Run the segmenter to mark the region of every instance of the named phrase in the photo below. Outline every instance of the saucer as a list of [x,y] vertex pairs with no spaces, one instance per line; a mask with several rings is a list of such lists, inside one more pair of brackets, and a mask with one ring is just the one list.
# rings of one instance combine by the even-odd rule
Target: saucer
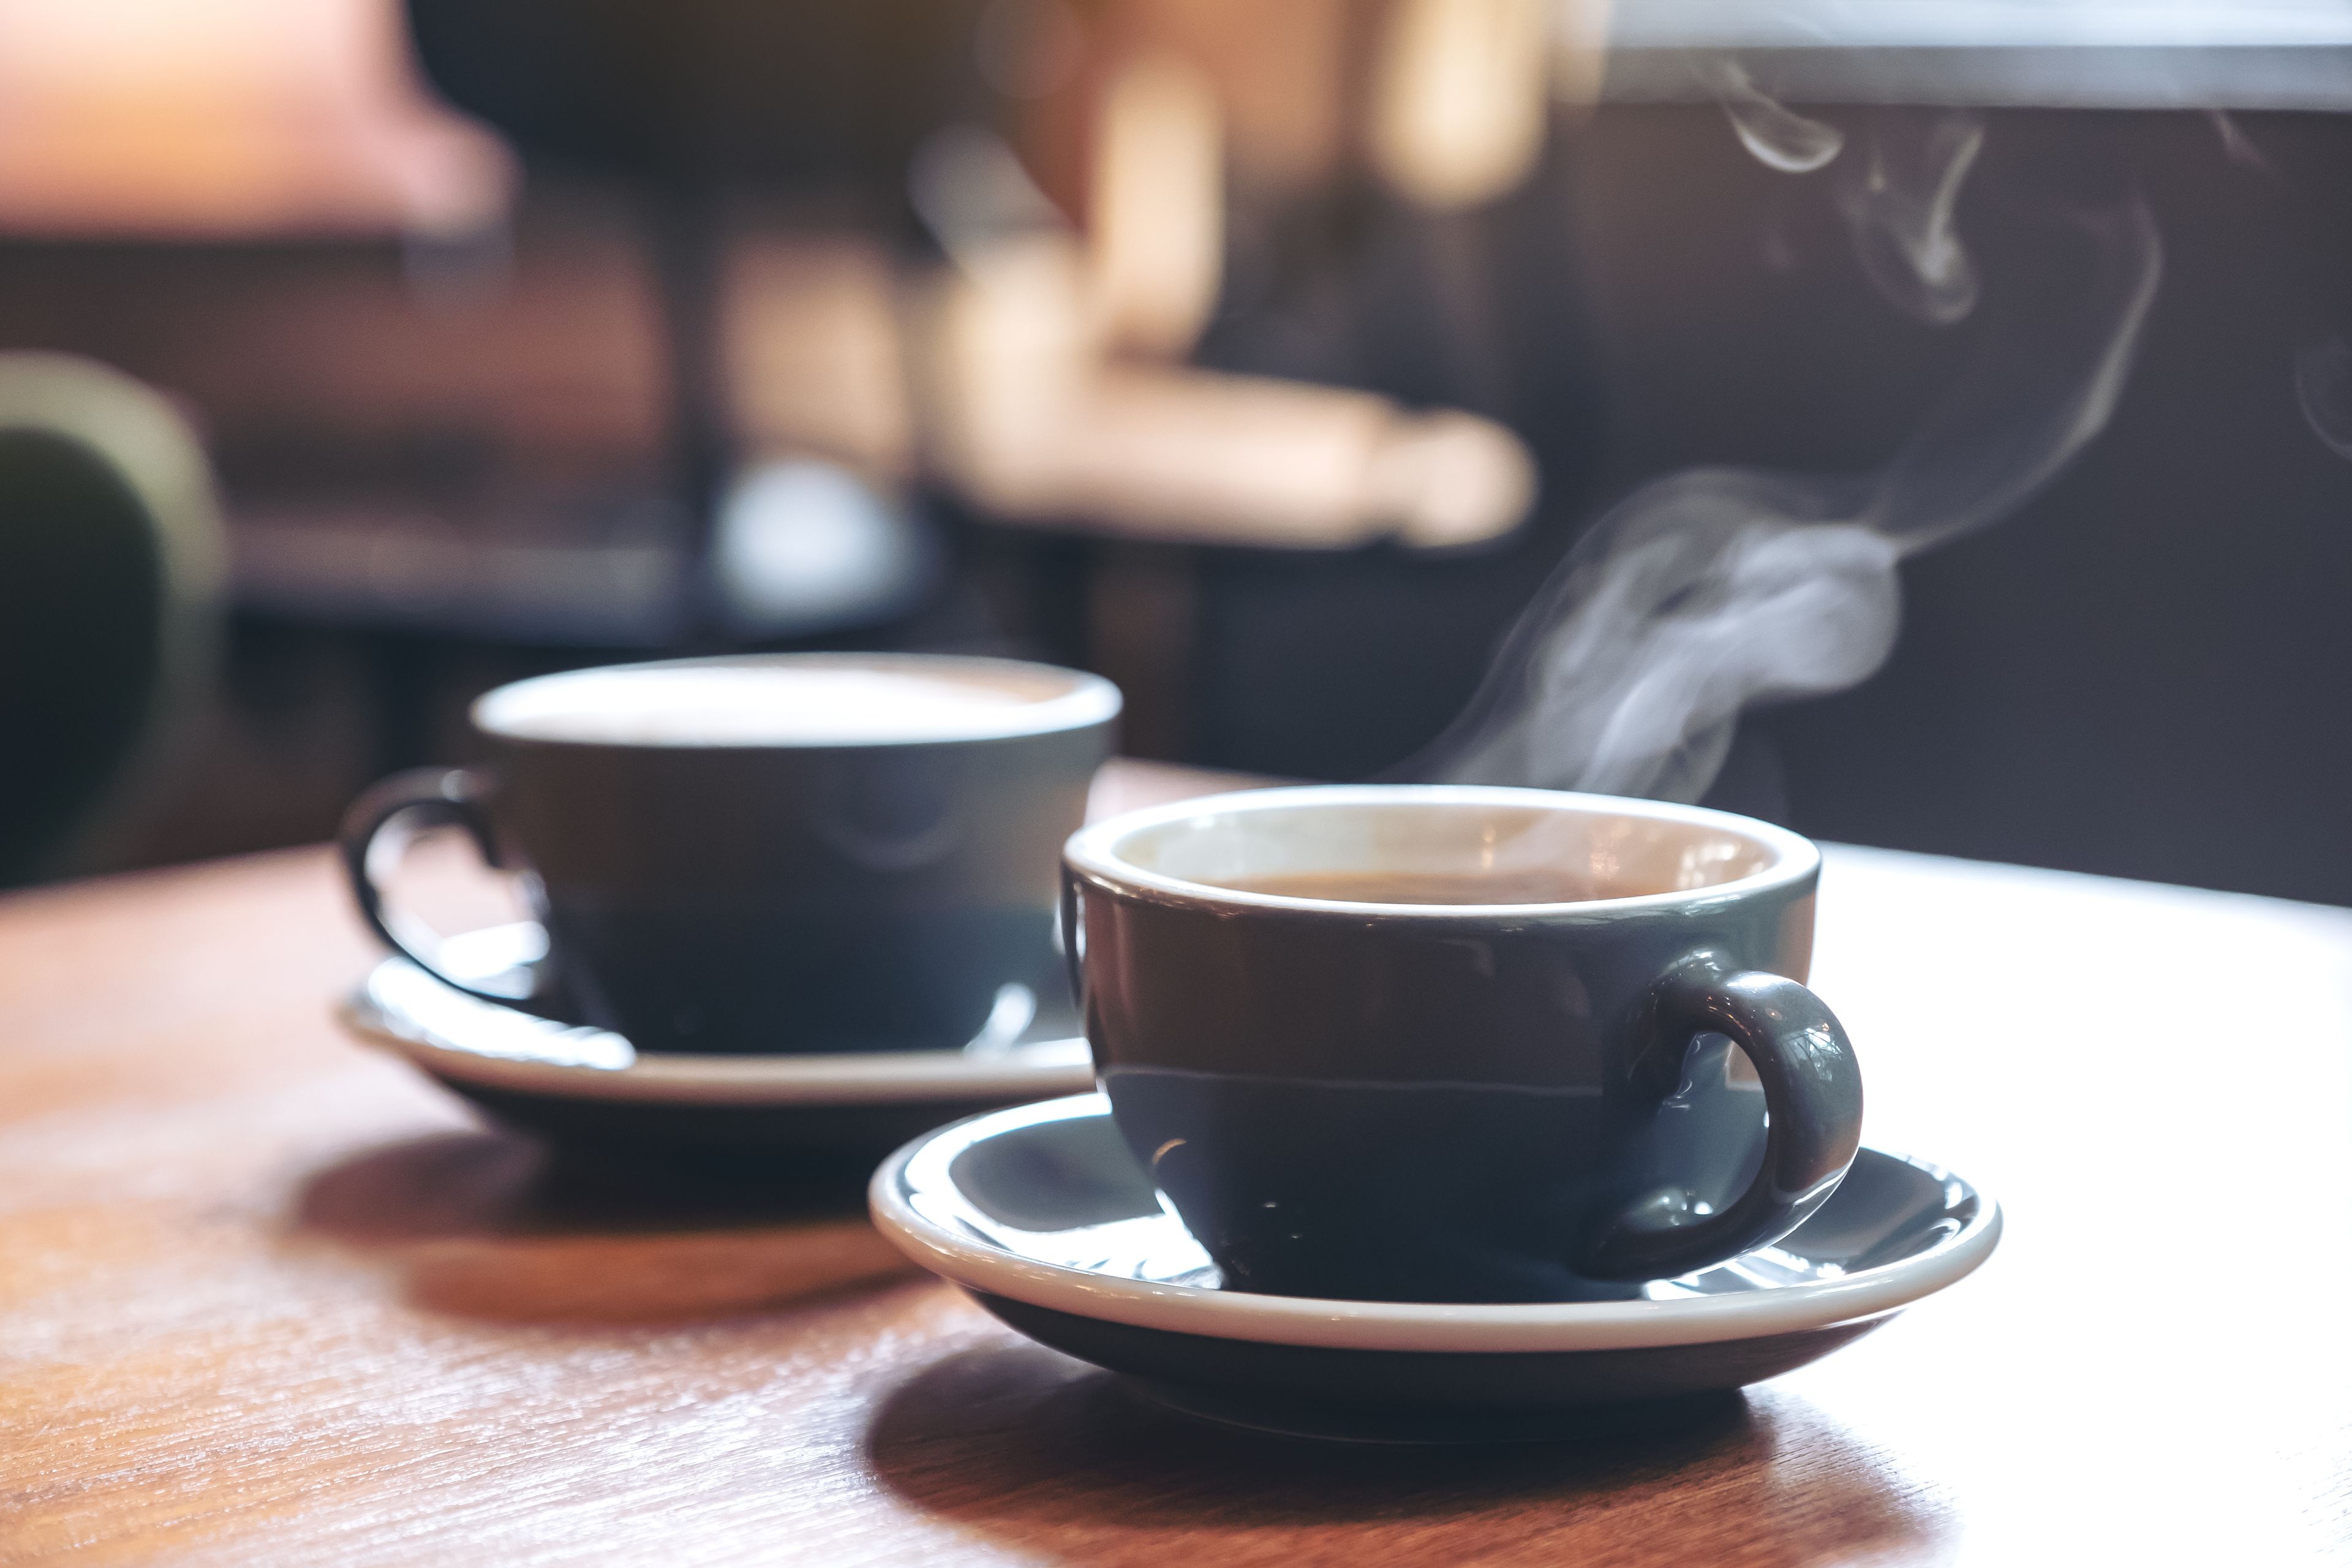
[[919,1263],[962,1287],[993,1315],[1042,1343],[1130,1377],[1159,1400],[1200,1416],[1287,1434],[1371,1441],[1525,1440],[1594,1434],[1709,1402],[1826,1355],[1974,1270],[1995,1247],[2002,1224],[1997,1205],[1962,1180],[1929,1163],[1864,1148],[1831,1201],[1788,1238],[1706,1272],[1643,1286],[1641,1300],[1496,1305],[1432,1305],[1277,1297],[1223,1290],[1214,1265],[1160,1199],[1113,1126],[1106,1097],[1097,1093],[987,1113],[928,1134],[894,1154],[873,1176],[868,1200],[878,1228]]
[[[638,1054],[620,1034],[563,1023],[470,996],[444,984],[403,958],[381,963],[341,1006],[341,1019],[362,1040],[389,1050],[497,1119],[564,1147],[626,1145],[705,1152],[878,1152],[957,1117],[1091,1089],[1095,1075],[1086,1041],[1067,1036],[1072,1019],[1042,1018],[1025,989],[1011,986],[980,1035],[960,1050],[742,1055]],[[443,961],[468,981],[504,969],[523,933],[496,927],[446,944]]]

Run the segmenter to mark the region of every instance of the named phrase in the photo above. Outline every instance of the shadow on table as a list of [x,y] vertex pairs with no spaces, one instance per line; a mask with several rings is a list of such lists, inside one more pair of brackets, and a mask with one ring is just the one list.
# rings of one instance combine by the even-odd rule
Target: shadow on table
[[1806,1564],[1933,1551],[1945,1521],[1804,1402],[1769,1394],[1735,1397],[1675,1428],[1559,1444],[1423,1448],[1324,1444],[1213,1426],[1160,1408],[1109,1374],[1034,1345],[961,1352],[929,1366],[889,1394],[867,1429],[868,1459],[883,1483],[903,1499],[970,1529],[1076,1560],[1154,1562],[1213,1558],[1220,1533],[1247,1531],[1255,1560],[1277,1561],[1291,1551],[1377,1562],[1646,1560]]
[[466,1131],[406,1140],[347,1158],[312,1174],[298,1192],[289,1226],[293,1239],[327,1244],[392,1268],[410,1300],[440,1312],[506,1322],[658,1323],[700,1321],[766,1310],[905,1275],[911,1268],[866,1221],[863,1192],[871,1158],[626,1165],[561,1163],[528,1141],[500,1133]]

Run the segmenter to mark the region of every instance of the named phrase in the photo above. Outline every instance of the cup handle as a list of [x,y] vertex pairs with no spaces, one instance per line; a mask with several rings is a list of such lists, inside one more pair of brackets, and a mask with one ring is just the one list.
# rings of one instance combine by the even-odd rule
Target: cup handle
[[509,1007],[530,998],[488,989],[447,973],[436,960],[437,942],[422,924],[386,906],[382,885],[421,830],[455,825],[468,833],[487,867],[499,870],[505,864],[486,804],[493,786],[489,775],[467,769],[419,769],[393,775],[368,788],[348,810],[340,827],[339,848],[362,918],[386,944],[444,984],[467,994]]
[[1761,972],[1735,970],[1710,953],[1700,953],[1674,967],[1655,984],[1635,1026],[1641,1045],[1631,1070],[1637,1087],[1663,1100],[1678,1087],[1684,1059],[1693,1037],[1708,1031],[1724,1034],[1750,1059],[1762,1083],[1769,1121],[1759,1172],[1747,1190],[1723,1210],[1690,1223],[1653,1229],[1621,1225],[1600,1242],[1580,1268],[1590,1278],[1622,1280],[1670,1279],[1721,1262],[1787,1235],[1834,1191],[1858,1152],[1863,1111],[1863,1085],[1852,1047],[1836,1017],[1807,987],[1790,979]]

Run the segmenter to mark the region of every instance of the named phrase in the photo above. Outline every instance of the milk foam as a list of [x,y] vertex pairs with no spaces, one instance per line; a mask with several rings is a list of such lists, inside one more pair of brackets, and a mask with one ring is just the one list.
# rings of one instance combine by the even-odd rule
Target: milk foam
[[1116,689],[1092,678],[1014,663],[921,659],[861,662],[785,656],[768,660],[697,661],[583,670],[527,680],[492,692],[476,707],[477,723],[490,732],[530,740],[667,746],[886,744],[978,740],[1073,728],[1108,718],[1118,707]]

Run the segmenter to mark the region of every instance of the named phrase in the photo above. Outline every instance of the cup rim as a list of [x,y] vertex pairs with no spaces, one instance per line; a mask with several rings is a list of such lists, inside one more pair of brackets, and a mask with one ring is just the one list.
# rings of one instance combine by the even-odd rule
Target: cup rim
[[[814,752],[982,744],[1079,731],[1112,722],[1121,712],[1124,700],[1117,685],[1096,674],[1039,661],[952,653],[805,651],[717,655],[589,666],[530,677],[499,685],[476,698],[467,708],[468,721],[478,732],[505,744],[664,752]],[[1008,707],[998,723],[949,734],[796,739],[565,736],[517,730],[495,717],[495,709],[514,702],[518,694],[587,675],[692,668],[838,667],[915,670],[943,668],[971,672],[985,668],[1055,676],[1066,679],[1069,689],[1056,695]]]
[[[1182,905],[1271,910],[1343,917],[1406,917],[1434,921],[1484,921],[1589,915],[1671,909],[1793,887],[1817,876],[1821,861],[1818,848],[1801,834],[1758,819],[1680,803],[1514,786],[1471,784],[1316,784],[1238,791],[1144,808],[1083,827],[1065,842],[1065,867],[1112,890]],[[1220,815],[1378,804],[1534,807],[1581,816],[1643,818],[1712,829],[1756,842],[1773,857],[1769,865],[1732,880],[1696,888],[1572,901],[1480,904],[1432,904],[1310,899],[1198,882],[1146,868],[1122,857],[1118,847],[1133,835],[1171,823]]]

